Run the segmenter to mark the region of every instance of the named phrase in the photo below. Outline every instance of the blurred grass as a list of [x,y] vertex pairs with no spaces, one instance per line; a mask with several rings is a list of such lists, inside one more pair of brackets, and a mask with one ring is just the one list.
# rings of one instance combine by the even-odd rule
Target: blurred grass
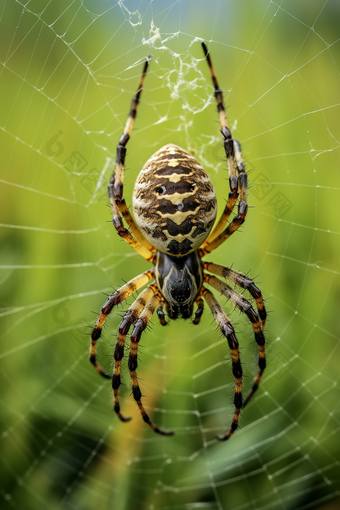
[[[267,2],[247,3],[246,11],[228,1],[224,6],[188,3],[165,14],[152,13],[163,34],[177,32],[179,15],[182,23],[178,36],[166,43],[180,57],[163,50],[157,37],[154,49],[142,44],[150,23],[151,12],[146,10],[142,25],[132,28],[125,10],[115,6],[98,18],[89,14],[107,4],[50,3],[43,11],[39,2],[30,2],[26,10],[17,3],[4,4],[1,21],[1,151],[2,157],[1,244],[2,326],[1,473],[3,502],[6,508],[116,508],[190,508],[194,505],[225,508],[311,508],[339,494],[339,391],[337,386],[339,357],[339,230],[338,226],[339,158],[339,51],[336,2],[329,2],[321,15],[309,5],[285,2],[282,10]],[[199,41],[190,46],[195,36],[214,40],[209,45],[218,78],[225,94],[228,118],[236,138],[241,140],[251,184],[262,173],[293,205],[284,218],[278,218],[266,199],[258,200],[254,187],[249,193],[250,209],[244,228],[209,258],[214,261],[257,276],[271,312],[268,328],[268,368],[256,399],[242,415],[241,429],[227,444],[216,444],[215,435],[228,427],[232,416],[232,380],[226,360],[226,346],[215,330],[207,310],[198,329],[180,320],[162,330],[156,319],[142,340],[139,372],[147,409],[161,426],[177,431],[173,439],[155,436],[142,422],[130,395],[128,372],[124,370],[123,411],[134,418],[129,424],[119,424],[111,412],[111,386],[100,381],[87,361],[88,341],[85,327],[92,323],[107,293],[149,266],[113,233],[105,192],[110,169],[103,174],[102,188],[94,198],[92,191],[120,136],[146,53],[154,54],[132,138],[129,144],[124,192],[129,204],[135,179],[144,162],[160,146],[171,141],[192,150],[210,173],[222,208],[228,187],[208,69],[203,61],[193,65],[192,58],[202,58]],[[246,390],[256,372],[256,352],[247,322],[235,312],[231,314],[242,346]],[[103,364],[110,371],[112,346],[120,315],[113,314],[98,352]],[[66,161],[75,152],[87,161],[86,169],[74,173]],[[210,97],[211,104],[200,112]]]

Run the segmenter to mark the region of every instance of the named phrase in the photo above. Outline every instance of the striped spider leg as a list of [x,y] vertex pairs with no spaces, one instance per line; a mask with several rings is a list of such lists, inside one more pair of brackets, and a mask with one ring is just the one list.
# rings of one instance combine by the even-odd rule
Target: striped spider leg
[[[215,96],[217,103],[217,108],[219,115],[221,128],[221,132],[224,142],[224,147],[229,169],[229,179],[230,191],[228,199],[223,212],[218,222],[213,230],[201,247],[201,256],[211,252],[219,246],[226,240],[244,223],[247,210],[247,176],[243,162],[240,143],[237,140],[233,139],[229,128],[223,101],[223,95],[222,91],[219,87],[213,68],[210,56],[207,48],[204,42],[202,42],[203,49],[210,71],[215,91]],[[238,213],[227,227],[225,227],[238,199]]]
[[142,401],[142,395],[138,381],[137,373],[138,359],[138,347],[141,335],[148,325],[155,310],[160,308],[162,297],[159,292],[156,284],[152,284],[142,291],[140,295],[130,307],[124,315],[119,327],[117,341],[114,354],[115,365],[114,372],[112,379],[112,386],[114,394],[114,409],[121,421],[129,421],[130,418],[123,416],[120,411],[118,392],[121,382],[120,376],[121,366],[121,362],[124,355],[125,340],[131,326],[133,325],[133,329],[130,336],[130,351],[128,363],[132,385],[132,394],[137,404],[143,419],[155,432],[164,435],[173,435],[173,432],[162,429],[156,426],[149,417],[144,408]]
[[[150,56],[145,62],[140,82],[136,93],[132,100],[130,112],[122,135],[117,146],[116,153],[116,167],[115,172],[111,178],[108,190],[112,215],[112,222],[119,235],[127,242],[142,256],[148,261],[152,261],[155,250],[154,246],[147,240],[137,227],[123,197],[123,189],[124,171],[126,152],[126,145],[130,138],[135,119],[137,114],[137,110],[141,95],[145,78],[149,64]],[[131,232],[123,226],[123,217],[131,230]]]
[[[247,212],[247,179],[241,151],[241,145],[237,140],[233,139],[229,128],[223,101],[223,93],[219,87],[208,50],[204,42],[201,43],[210,71],[214,87],[221,127],[221,131],[224,141],[224,147],[228,163],[230,192],[223,212],[218,222],[209,236],[201,247],[200,252],[201,258],[216,249],[225,241],[244,223]],[[211,277],[206,277],[211,285],[229,298],[245,314],[252,323],[256,341],[259,347],[259,373],[251,389],[243,402],[242,407],[245,407],[259,386],[266,365],[265,350],[265,341],[263,333],[267,315],[264,305],[261,292],[250,278],[232,269],[209,263],[204,263],[205,269],[234,283],[249,291],[252,296],[256,301],[258,312],[258,316],[254,311],[248,301],[229,287],[225,286],[223,291],[221,287],[222,282],[218,282]],[[238,213],[226,228],[225,227],[233,210],[238,199]],[[229,438],[233,429],[226,434],[217,438],[224,440]],[[236,427],[234,418],[233,426]]]
[[111,376],[107,375],[100,365],[96,362],[96,349],[97,341],[100,339],[103,327],[108,316],[114,307],[121,303],[152,279],[154,276],[154,267],[150,270],[146,271],[140,275],[134,278],[108,297],[106,301],[102,307],[91,335],[90,356],[90,361],[101,376],[111,379]]
[[235,414],[230,429],[226,434],[217,436],[218,439],[222,441],[229,439],[229,438],[237,428],[242,405],[242,375],[243,375],[239,351],[239,344],[236,338],[235,332],[230,320],[210,290],[203,288],[203,295],[222,333],[227,339],[231,355],[232,367],[232,371],[235,378],[235,391],[234,396]]
[[263,333],[265,327],[267,315],[261,291],[255,284],[253,280],[247,276],[233,269],[221,266],[213,263],[206,262],[203,264],[204,269],[215,275],[219,276],[232,283],[235,284],[248,291],[256,303],[258,314],[253,310],[249,301],[245,299],[242,295],[235,291],[228,285],[222,288],[223,283],[219,279],[218,288],[215,283],[216,278],[212,286],[230,299],[242,311],[244,311],[252,324],[255,336],[255,340],[259,347],[259,357],[258,361],[259,371],[258,375],[251,389],[247,395],[243,403],[243,409],[247,404],[252,396],[258,388],[264,371],[266,367],[265,344],[265,339]]
[[145,410],[141,401],[142,397],[136,372],[138,363],[137,360],[138,344],[142,333],[147,326],[156,308],[160,307],[163,299],[158,290],[156,284],[151,284],[141,292],[139,296],[129,308],[123,317],[118,330],[117,340],[114,355],[114,372],[112,376],[107,375],[103,369],[96,361],[96,348],[97,342],[101,336],[102,330],[106,319],[114,307],[126,299],[152,279],[154,276],[154,267],[131,280],[118,290],[110,295],[102,307],[91,336],[90,361],[98,372],[102,377],[112,379],[112,384],[114,399],[114,410],[121,421],[126,422],[132,418],[123,415],[120,410],[118,392],[121,382],[121,363],[124,356],[125,343],[127,335],[131,326],[134,325],[130,338],[130,354],[128,363],[132,384],[132,390],[133,396],[141,412],[143,419],[154,431],[163,435],[171,435],[174,433],[159,428],[151,421]]
[[[258,313],[256,313],[251,304],[242,294],[235,290],[229,285],[212,275],[204,273],[204,281],[220,293],[229,299],[240,311],[246,315],[252,326],[254,334],[255,340],[259,347],[259,354],[258,365],[260,370],[255,382],[244,401],[243,401],[241,392],[242,382],[242,369],[234,364],[239,361],[238,344],[234,330],[232,330],[233,338],[230,343],[230,337],[226,334],[231,351],[233,371],[236,381],[236,385],[234,402],[236,409],[235,415],[230,429],[226,434],[218,436],[218,439],[223,441],[229,439],[232,433],[237,429],[240,412],[246,405],[259,386],[266,365],[265,348],[265,340],[263,332],[265,325],[266,317],[266,313],[261,292],[255,284],[252,279],[232,269],[206,262],[204,265],[204,269],[212,273],[232,282],[249,291],[249,292],[256,301],[257,309]],[[222,333],[225,334],[224,326],[226,325],[228,332],[232,327],[229,318],[219,310],[215,302],[213,308],[209,305],[216,320],[221,329]]]

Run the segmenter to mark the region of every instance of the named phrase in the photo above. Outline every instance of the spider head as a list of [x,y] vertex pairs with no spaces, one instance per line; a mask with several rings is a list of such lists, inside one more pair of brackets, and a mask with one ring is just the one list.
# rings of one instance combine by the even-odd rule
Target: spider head
[[192,312],[192,306],[195,300],[202,281],[202,275],[201,266],[196,252],[182,258],[174,257],[172,258],[163,253],[159,252],[158,257],[158,262],[156,266],[156,280],[159,288],[168,305],[174,310],[177,310],[176,316],[179,314],[186,318],[190,316]]
[[193,276],[189,271],[187,266],[185,265],[183,269],[182,268],[178,268],[176,264],[173,264],[165,283],[163,290],[167,300],[171,305],[178,305],[178,306],[191,303],[196,295],[196,286],[193,280]]

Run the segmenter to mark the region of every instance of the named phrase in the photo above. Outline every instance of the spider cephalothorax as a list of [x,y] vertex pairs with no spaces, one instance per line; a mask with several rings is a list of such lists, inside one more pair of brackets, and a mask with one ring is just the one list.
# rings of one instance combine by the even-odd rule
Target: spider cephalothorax
[[181,315],[184,318],[189,318],[193,312],[193,305],[199,293],[203,282],[203,272],[202,263],[198,254],[194,252],[182,257],[171,257],[161,252],[157,252],[157,257],[155,269],[155,278],[159,289],[167,305],[167,309],[169,317],[174,319]]
[[[193,324],[199,324],[206,301],[222,333],[226,337],[230,350],[233,375],[235,379],[234,416],[231,426],[227,433],[217,436],[221,440],[227,440],[237,428],[241,409],[245,406],[258,387],[266,366],[264,329],[267,316],[261,292],[252,279],[230,268],[202,261],[203,257],[218,247],[234,233],[244,222],[247,211],[247,180],[239,142],[233,139],[228,124],[223,103],[223,96],[216,79],[206,45],[202,43],[213,81],[226,157],[228,162],[230,191],[223,213],[213,229],[217,211],[215,191],[208,174],[194,157],[177,145],[169,144],[157,151],[146,163],[137,178],[133,194],[133,219],[123,197],[123,183],[126,145],[130,137],[149,62],[145,62],[141,80],[122,136],[117,147],[116,169],[108,187],[113,223],[119,235],[129,243],[137,252],[154,266],[129,282],[108,297],[101,309],[91,336],[90,361],[103,377],[112,379],[115,412],[122,421],[130,420],[121,413],[118,394],[120,383],[121,363],[124,356],[126,336],[132,326],[128,364],[132,383],[132,393],[144,420],[155,432],[165,435],[172,435],[171,431],[162,430],[152,422],[144,408],[136,371],[138,364],[138,342],[156,310],[161,324],[166,325],[164,307],[171,319],[192,317],[196,303]],[[242,368],[239,351],[239,346],[232,323],[206,284],[210,286],[229,299],[250,321],[259,350],[259,375],[244,401],[242,395]],[[124,315],[119,327],[114,355],[114,372],[112,376],[107,375],[96,361],[96,343],[100,337],[105,320],[114,307],[151,281],[155,280],[143,290]],[[249,292],[256,304],[256,312],[251,302],[226,282],[236,285]],[[228,225],[229,219],[237,202],[239,210]],[[124,219],[129,228],[124,227]]]

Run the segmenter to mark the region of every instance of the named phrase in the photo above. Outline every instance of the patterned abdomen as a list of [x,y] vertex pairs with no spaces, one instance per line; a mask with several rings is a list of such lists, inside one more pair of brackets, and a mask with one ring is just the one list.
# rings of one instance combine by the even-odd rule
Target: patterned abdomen
[[160,149],[148,160],[137,178],[133,194],[133,211],[137,225],[147,239],[154,245],[157,250],[172,256],[183,256],[199,248],[209,234],[215,220],[217,211],[217,203],[213,185],[208,175],[196,159],[183,149],[173,144],[169,144]]

